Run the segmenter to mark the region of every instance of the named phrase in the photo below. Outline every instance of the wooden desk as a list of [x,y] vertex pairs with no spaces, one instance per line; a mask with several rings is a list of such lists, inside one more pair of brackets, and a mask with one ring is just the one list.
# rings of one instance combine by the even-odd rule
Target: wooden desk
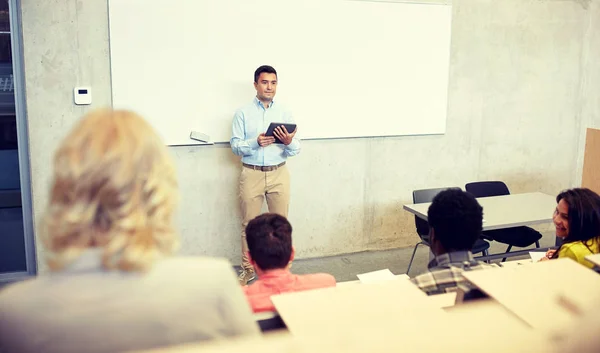
[[[483,208],[484,216],[483,231],[544,223],[552,222],[552,218],[556,205],[556,201],[554,196],[538,192],[515,194],[501,196],[476,198]],[[421,203],[419,204],[409,204],[402,206],[405,210],[427,221],[427,211],[431,203]]]
[[600,275],[568,258],[564,258],[535,263],[525,266],[491,269],[483,271],[469,271],[462,274],[465,278],[500,303],[534,328],[546,331],[556,330],[569,325],[586,310],[597,306],[597,296],[591,294],[600,293]]

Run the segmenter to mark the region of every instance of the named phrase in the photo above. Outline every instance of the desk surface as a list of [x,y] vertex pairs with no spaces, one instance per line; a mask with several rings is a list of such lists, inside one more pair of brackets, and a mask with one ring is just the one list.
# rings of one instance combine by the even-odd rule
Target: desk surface
[[[363,283],[359,280],[353,280],[349,281],[337,282],[336,285],[339,289],[339,287],[344,287],[358,285],[362,285]],[[408,280],[411,278],[406,274],[398,274],[400,275],[395,275],[395,280]]]
[[[312,353],[316,352],[379,353],[402,352],[406,353],[429,352],[460,353],[499,353],[510,352],[515,353],[550,352],[552,343],[542,335],[528,328],[503,307],[491,300],[461,305],[445,311],[439,316],[431,317],[425,311],[419,315],[407,316],[396,318],[396,325],[390,325],[390,321],[372,321],[365,324],[356,319],[346,323],[342,317],[332,328],[306,336],[300,336],[289,333],[281,333],[269,334],[261,337],[243,338],[157,349],[146,352],[159,353],[184,353],[200,352],[223,353],[243,352],[248,353]],[[323,316],[308,318],[317,325]],[[349,331],[338,331],[335,326],[344,327]],[[465,344],[465,332],[468,332],[468,344]],[[396,302],[400,302],[404,298],[397,298]]]
[[450,316],[452,320],[463,322],[467,320],[472,320],[476,322],[485,323],[486,329],[491,330],[497,330],[507,328],[517,331],[530,333],[534,331],[528,324],[494,299],[484,299],[460,304],[444,308],[445,312]]
[[570,325],[584,311],[597,306],[597,298],[589,293],[600,293],[600,275],[570,259],[566,258],[535,263],[525,266],[491,269],[483,271],[470,271],[462,274],[465,278],[485,292],[534,328],[549,331]]
[[592,255],[589,255],[585,257],[585,259],[591,262],[596,266],[600,267],[600,254],[596,254]]
[[[538,192],[530,193],[515,194],[500,196],[476,198],[483,208],[484,216],[483,230],[490,230],[513,227],[543,223],[551,222],[553,213],[556,206],[556,201],[554,196]],[[431,203],[421,203],[419,204],[408,204],[403,206],[404,209],[427,221],[427,211]]]
[[397,325],[399,320],[413,316],[443,314],[442,309],[429,299],[427,295],[411,282],[406,280],[393,280],[361,285],[348,286],[339,288],[327,288],[308,291],[282,294],[271,297],[273,304],[291,333],[295,335],[303,335],[317,334],[321,332],[345,332],[353,330],[359,330],[374,323],[389,325]]

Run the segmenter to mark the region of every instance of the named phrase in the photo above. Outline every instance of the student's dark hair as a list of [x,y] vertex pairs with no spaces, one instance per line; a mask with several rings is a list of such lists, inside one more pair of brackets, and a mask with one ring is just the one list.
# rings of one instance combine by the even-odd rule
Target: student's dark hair
[[265,213],[255,218],[249,222],[245,230],[248,247],[251,257],[261,270],[266,270],[284,268],[288,265],[292,251],[292,242],[291,238],[292,230],[292,226],[286,218],[280,215],[272,213]]
[[254,77],[254,82],[257,83],[260,75],[262,73],[271,73],[276,75],[277,77],[277,73],[275,69],[271,66],[267,65],[264,65],[259,67],[255,70]]
[[428,210],[428,220],[430,227],[434,229],[435,238],[439,241],[447,252],[465,250],[471,250],[476,241],[480,236],[482,231],[483,209],[472,194],[463,191],[457,188],[453,188],[442,191],[435,196]]
[[[600,242],[600,196],[590,189],[584,188],[575,188],[563,191],[557,195],[556,199],[557,205],[561,200],[565,201],[568,207],[568,220],[569,226],[568,235],[563,240],[563,244],[578,241],[586,242],[595,238]],[[555,253],[554,257],[557,257],[560,249]]]

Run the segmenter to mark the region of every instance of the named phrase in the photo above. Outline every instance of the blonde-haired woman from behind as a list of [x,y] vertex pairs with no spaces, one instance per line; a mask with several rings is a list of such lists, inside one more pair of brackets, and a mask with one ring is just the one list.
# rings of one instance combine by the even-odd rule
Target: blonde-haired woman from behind
[[155,347],[248,334],[257,334],[258,330],[232,268],[227,261],[213,258],[185,258],[169,257],[177,247],[178,238],[172,224],[173,213],[179,199],[176,174],[167,149],[150,125],[135,113],[124,111],[100,110],[85,116],[64,139],[55,154],[52,186],[41,229],[50,273],[28,281],[12,285],[0,292],[0,347],[8,352],[112,352]]

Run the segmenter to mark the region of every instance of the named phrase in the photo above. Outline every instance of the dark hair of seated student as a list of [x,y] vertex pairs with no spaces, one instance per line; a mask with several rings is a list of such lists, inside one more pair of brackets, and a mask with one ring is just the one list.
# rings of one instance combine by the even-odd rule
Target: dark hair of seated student
[[562,192],[558,194],[556,199],[557,205],[553,216],[553,220],[556,227],[557,236],[562,238],[562,244],[557,251],[553,254],[552,258],[556,258],[560,256],[561,251],[572,243],[579,242],[588,249],[590,253],[596,253],[593,243],[600,243],[600,196],[590,189],[584,188],[574,188]]
[[483,210],[477,201],[474,196],[459,189],[449,189],[441,192],[434,198],[428,212],[428,220],[430,227],[431,237],[431,250],[436,255],[450,252],[471,250],[476,241],[481,235],[482,228]]
[[246,238],[250,255],[252,261],[258,268],[257,270],[267,271],[269,270],[286,268],[293,259],[292,234],[292,226],[286,218],[280,215],[272,213],[267,213],[259,216],[249,222],[246,228]]
[[482,232],[483,210],[473,195],[456,188],[451,188],[440,192],[434,198],[428,210],[428,220],[430,228],[430,248],[436,257],[428,263],[428,271],[411,279],[420,289],[429,295],[444,293],[450,291],[460,290],[465,293],[469,292],[471,287],[462,275],[463,272],[488,268],[490,265],[475,259],[471,252],[472,248]]
[[297,275],[290,272],[291,263],[295,255],[295,251],[292,245],[292,227],[286,218],[277,214],[267,213],[259,216],[250,221],[245,230],[248,247],[248,259],[255,269],[258,279],[252,283],[243,287],[248,301],[254,312],[274,311],[275,307],[270,298],[274,295],[289,292],[294,292],[336,286],[336,280],[332,275],[324,273]]

